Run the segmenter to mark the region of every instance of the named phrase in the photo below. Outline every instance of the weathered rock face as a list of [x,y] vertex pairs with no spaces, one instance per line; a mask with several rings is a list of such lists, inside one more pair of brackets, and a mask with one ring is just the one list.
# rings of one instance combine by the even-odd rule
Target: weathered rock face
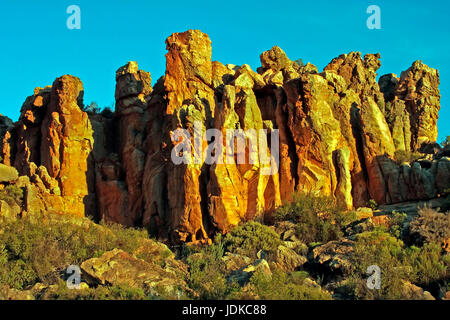
[[[224,232],[243,221],[254,219],[270,221],[272,211],[284,201],[290,201],[294,192],[314,192],[330,195],[346,208],[363,207],[371,198],[380,204],[436,198],[450,187],[450,161],[443,151],[415,162],[397,163],[397,153],[436,149],[437,122],[439,107],[439,73],[417,61],[398,78],[393,74],[384,75],[376,82],[380,55],[353,52],[334,58],[320,74],[315,66],[292,61],[276,46],[260,55],[261,65],[255,73],[249,66],[224,65],[211,59],[211,40],[197,29],[171,35],[166,41],[166,73],[152,88],[150,73],[140,70],[136,62],[130,62],[116,71],[116,108],[114,114],[82,112],[82,81],[72,76],[59,77],[51,87],[39,88],[24,103],[19,121],[13,125],[6,117],[0,117],[1,153],[4,164],[16,167],[20,175],[29,176],[29,183],[23,183],[26,212],[53,211],[91,215],[100,220],[113,221],[129,226],[146,226],[160,238],[175,242],[206,241],[216,232]],[[278,133],[280,146],[274,150],[270,147]],[[263,161],[262,154],[271,162]]]
[[[420,61],[415,61],[410,68],[402,73],[393,90],[393,96],[386,97],[390,104],[390,112],[389,114],[393,121],[392,128],[400,131],[403,126],[404,138],[404,150],[410,149],[415,151],[419,150],[423,143],[435,142],[438,136],[437,127],[437,122],[440,105],[439,82],[439,74],[437,70],[428,67]],[[406,110],[408,112],[407,117],[409,119],[410,129],[404,118]],[[397,149],[403,149],[403,145],[400,143]],[[405,110],[402,114],[401,109]]]
[[144,210],[143,217],[143,224],[156,231],[160,237],[165,238],[169,237],[175,241],[194,241],[208,238],[203,222],[204,205],[200,189],[205,188],[205,182],[200,176],[205,171],[202,160],[196,162],[187,161],[178,165],[174,164],[171,160],[171,152],[174,146],[178,143],[178,139],[172,140],[172,134],[179,128],[186,129],[192,138],[186,136],[186,143],[193,144],[194,128],[197,122],[202,134],[207,126],[207,117],[211,122],[211,111],[214,106],[214,91],[211,87],[212,77],[211,50],[210,41],[207,35],[194,31],[189,31],[181,34],[175,34],[168,38],[166,42],[168,51],[166,58],[166,76],[158,81],[148,102],[148,118],[146,124],[146,153],[142,185]]
[[[185,141],[192,145],[196,143],[194,135],[199,134],[201,138],[211,119],[211,115],[214,110],[214,92],[212,86],[211,41],[207,35],[197,31],[189,31],[174,34],[166,40],[166,47],[168,51],[166,55],[166,75],[164,79],[164,86],[167,93],[166,120],[169,137],[178,127],[188,130],[190,137]],[[207,232],[203,223],[203,216],[204,196],[205,181],[200,177],[206,170],[201,153],[194,151],[193,156],[199,158],[177,165],[171,161],[167,163],[167,187],[168,209],[170,217],[169,233],[176,241],[199,240],[207,238]],[[180,141],[176,139],[171,140],[166,143],[171,149]],[[203,139],[197,142],[203,147]]]
[[[5,164],[14,164],[20,175],[29,176],[32,183],[25,185],[25,205],[30,212],[39,212],[52,211],[83,216],[95,211],[95,196],[91,191],[93,186],[88,185],[88,159],[94,144],[90,122],[86,113],[82,111],[83,86],[80,80],[72,76],[66,75],[55,80],[52,87],[40,88],[35,89],[34,95],[27,98],[21,110],[21,115],[18,122],[4,134],[3,158]],[[6,137],[10,137],[8,147],[5,147],[7,143]]]
[[2,162],[7,165],[11,165],[10,154],[11,156],[11,132],[14,126],[12,120],[9,118],[0,114],[0,137],[3,137],[0,141],[0,155],[2,158]]
[[40,165],[46,169],[50,178],[57,180],[64,202],[64,212],[84,215],[92,202],[88,199],[90,195],[87,178],[88,170],[88,158],[94,145],[92,128],[87,114],[81,110],[83,91],[83,87],[80,79],[70,76],[64,76],[53,82],[51,97],[41,126],[40,159]]
[[[147,130],[153,134],[147,137],[147,158],[144,172],[145,204],[144,224],[155,226],[159,231],[177,241],[190,241],[205,240],[215,231],[225,232],[240,222],[260,216],[265,209],[280,204],[279,189],[272,186],[277,185],[279,179],[261,175],[261,167],[258,161],[252,165],[229,163],[210,163],[202,154],[208,147],[208,142],[202,137],[206,129],[215,128],[222,134],[222,146],[218,143],[216,151],[225,157],[226,145],[226,130],[243,129],[263,129],[263,122],[253,88],[265,84],[262,77],[245,65],[240,68],[227,67],[217,62],[211,63],[211,49],[209,37],[198,31],[189,31],[182,34],[174,34],[166,40],[168,50],[166,75],[149,102],[149,119]],[[171,160],[171,150],[181,142],[171,136],[178,129],[185,129],[189,134],[185,141],[193,147],[191,160],[175,165]],[[244,156],[248,156],[249,150],[242,150]],[[195,149],[196,145],[200,146],[201,150]]]
[[[108,160],[99,165],[99,177],[97,185],[97,191],[106,197],[100,197],[100,216],[106,220],[118,221],[129,226],[141,224],[143,213],[142,183],[145,160],[145,150],[144,146],[145,134],[145,127],[147,119],[147,100],[152,90],[150,73],[138,69],[137,62],[129,62],[128,64],[118,69],[116,73],[116,111],[118,138],[118,149],[119,161],[115,161],[114,156],[110,154]],[[121,182],[121,171],[125,177]]]
[[428,143],[435,142],[437,138],[437,122],[440,105],[439,82],[439,75],[438,71],[427,66],[419,61],[415,61],[409,69],[401,73],[400,79],[392,74],[381,77],[379,83],[386,100],[386,116],[391,130],[393,134],[396,150],[409,151],[418,151],[424,143]]

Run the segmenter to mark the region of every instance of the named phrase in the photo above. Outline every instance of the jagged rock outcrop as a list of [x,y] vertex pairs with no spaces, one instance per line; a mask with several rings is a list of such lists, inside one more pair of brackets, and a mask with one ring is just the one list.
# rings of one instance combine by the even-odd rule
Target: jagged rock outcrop
[[12,141],[10,141],[11,137],[11,130],[13,129],[14,125],[13,126],[13,121],[9,118],[0,114],[0,137],[2,138],[0,141],[0,155],[3,163],[7,165],[11,164],[10,158],[11,150],[10,151]]
[[424,143],[436,142],[438,134],[437,129],[437,123],[440,106],[439,79],[439,72],[427,66],[420,61],[415,61],[409,69],[401,73],[400,79],[391,74],[380,78],[380,85],[385,96],[386,100],[386,115],[394,137],[395,146],[397,150],[414,151],[418,151]]
[[[269,182],[273,178],[261,175],[259,162],[252,165],[229,163],[212,163],[203,157],[203,151],[208,149],[208,142],[202,137],[207,129],[215,128],[222,133],[223,143],[215,149],[225,157],[226,147],[226,129],[263,129],[263,121],[252,88],[265,85],[262,77],[245,65],[239,68],[227,67],[217,62],[212,63],[210,40],[206,35],[198,31],[189,31],[182,34],[174,34],[166,40],[168,52],[167,57],[166,75],[160,83],[160,93],[153,95],[149,103],[150,122],[147,128],[152,132],[151,142],[148,140],[147,159],[144,176],[144,187],[151,192],[144,192],[146,211],[143,224],[153,225],[174,239],[180,241],[192,241],[208,239],[212,232],[217,230],[225,232],[242,221],[254,218],[270,206],[274,207],[281,202],[277,198],[278,188],[267,191],[271,186],[279,184],[277,180]],[[171,160],[171,150],[182,142],[172,136],[177,129],[186,129],[189,135],[184,142],[193,147],[191,160],[175,165]],[[243,156],[248,155],[248,150],[243,150]]]
[[[206,241],[216,232],[224,233],[243,221],[254,219],[270,221],[272,211],[284,201],[290,201],[294,192],[315,192],[332,196],[349,209],[365,206],[370,199],[382,204],[437,198],[450,187],[450,155],[436,145],[439,104],[439,72],[417,61],[398,78],[392,73],[376,79],[381,55],[353,52],[334,58],[320,74],[314,65],[291,61],[280,47],[274,47],[260,55],[261,67],[255,72],[247,65],[238,66],[211,61],[211,39],[197,29],[171,35],[166,41],[166,73],[152,87],[150,73],[140,70],[136,62],[130,62],[116,71],[115,113],[88,113],[83,111],[83,87],[78,77],[66,76],[56,79],[52,86],[37,89],[23,104],[19,121],[13,124],[7,117],[0,117],[1,156],[5,165],[14,166],[21,176],[29,176],[29,181],[20,181],[20,187],[24,189],[24,213],[54,211],[92,216],[99,220],[113,221],[129,226],[145,226],[160,238],[175,242]],[[398,153],[421,152],[428,154],[418,161],[398,162]],[[278,141],[278,148],[270,148]]]
[[119,118],[119,153],[125,177],[128,193],[128,200],[129,206],[127,210],[131,220],[129,224],[138,224],[142,218],[143,211],[142,202],[142,180],[145,161],[145,150],[144,146],[146,118],[146,102],[152,90],[150,73],[138,69],[137,63],[131,62],[119,69],[116,74],[116,114]]
[[62,211],[80,215],[89,214],[89,210],[96,203],[89,191],[88,180],[88,158],[94,145],[92,128],[87,114],[81,110],[83,93],[83,87],[81,82],[78,78],[70,76],[63,76],[53,82],[50,102],[45,112],[41,127],[40,156],[40,166],[44,167],[42,177],[47,169],[49,180],[55,179],[58,184],[63,202]]
[[[82,111],[83,86],[81,80],[68,74],[56,79],[51,87],[41,88],[36,88],[34,94],[27,98],[21,110],[21,114],[18,122],[4,134],[3,158],[5,164],[13,164],[17,169],[19,174],[30,178],[31,183],[24,186],[25,192],[25,206],[29,212],[43,212],[50,211],[73,214],[81,216],[95,212],[96,196],[92,193],[93,187],[88,185],[88,167],[89,157],[94,144],[90,122],[86,113]],[[9,136],[9,145],[5,147],[8,142],[4,139]]]
[[152,90],[150,73],[140,70],[136,62],[130,62],[116,71],[116,91],[115,95],[116,101],[115,119],[95,118],[91,115],[91,122],[97,124],[98,139],[102,139],[107,134],[118,134],[114,142],[104,141],[98,148],[94,148],[94,155],[96,166],[95,182],[99,212],[99,219],[117,222],[129,226],[142,224],[143,212],[143,200],[142,183],[144,174],[145,156],[145,132],[147,117],[147,101]]

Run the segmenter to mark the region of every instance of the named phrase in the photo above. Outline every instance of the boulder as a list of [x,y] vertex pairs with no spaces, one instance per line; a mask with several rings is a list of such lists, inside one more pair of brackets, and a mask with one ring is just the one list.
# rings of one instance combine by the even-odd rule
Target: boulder
[[269,277],[271,277],[272,273],[268,263],[265,259],[259,259],[254,262],[232,273],[228,278],[229,281],[235,281],[242,286],[246,284],[254,273],[259,273]]
[[354,241],[347,239],[332,241],[325,244],[321,245],[317,247],[312,250],[310,258],[313,263],[318,264],[326,268],[330,271],[335,272],[348,273],[351,269],[351,255],[354,250]]
[[295,270],[300,267],[307,262],[307,258],[298,254],[294,250],[282,245],[277,247],[275,262],[278,268],[287,272],[291,272]]
[[35,300],[35,298],[30,290],[23,290],[23,291],[12,288],[6,285],[0,285],[0,300]]
[[222,257],[222,262],[224,263],[225,267],[226,270],[230,272],[238,270],[250,264],[252,260],[248,257],[241,255],[228,252]]
[[375,225],[371,218],[366,218],[354,222],[347,226],[345,230],[345,234],[348,236],[354,236],[354,235],[368,231],[372,231],[375,227]]
[[403,281],[402,284],[401,291],[403,299],[412,300],[437,300],[427,291],[426,291],[419,287],[407,281]]
[[97,284],[106,285],[111,285],[124,284],[131,287],[142,288],[149,290],[157,295],[162,293],[157,292],[158,288],[164,288],[165,292],[176,296],[178,292],[187,291],[187,286],[183,279],[176,276],[172,273],[165,270],[159,265],[150,263],[135,257],[119,249],[115,249],[105,253],[98,258],[94,258],[84,261],[80,267],[88,283],[93,285]]
[[17,180],[19,177],[18,171],[13,167],[8,166],[3,164],[0,164],[0,181],[1,183],[5,182],[9,182]]
[[371,208],[365,207],[361,207],[356,210],[356,214],[358,219],[359,220],[367,218],[369,218],[373,217],[373,211]]

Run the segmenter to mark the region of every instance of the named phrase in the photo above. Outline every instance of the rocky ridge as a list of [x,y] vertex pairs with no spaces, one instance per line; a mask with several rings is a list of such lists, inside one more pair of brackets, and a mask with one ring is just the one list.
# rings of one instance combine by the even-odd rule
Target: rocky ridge
[[[114,114],[85,112],[83,102],[83,86],[79,78],[67,75],[57,78],[52,86],[37,89],[24,102],[19,120],[14,123],[6,117],[0,117],[2,170],[12,173],[1,175],[2,188],[12,184],[24,190],[23,206],[15,206],[2,201],[1,215],[19,215],[52,212],[88,216],[129,226],[145,226],[160,238],[175,242],[207,242],[217,232],[225,233],[240,222],[251,220],[270,221],[272,211],[284,201],[290,201],[294,192],[313,192],[332,196],[349,209],[366,206],[371,199],[382,205],[438,198],[450,188],[450,150],[436,145],[439,104],[439,72],[417,61],[398,77],[392,74],[381,76],[377,84],[376,78],[381,55],[353,52],[336,57],[320,72],[311,64],[303,65],[290,60],[282,50],[276,46],[260,55],[261,67],[255,72],[247,65],[238,66],[211,61],[211,40],[197,29],[171,35],[166,41],[166,74],[152,86],[150,73],[140,70],[136,62],[130,62],[117,70]],[[278,128],[280,140],[278,171],[270,176],[262,173],[268,167],[258,159],[254,164],[196,162],[176,164],[171,161],[171,152],[180,141],[171,138],[179,127],[190,132],[192,145],[194,131],[214,128],[223,133],[228,129],[266,129],[269,133]],[[399,161],[399,154],[421,153],[417,161]],[[247,158],[250,152],[247,147],[243,153]],[[202,141],[203,148],[207,149],[208,141]]]

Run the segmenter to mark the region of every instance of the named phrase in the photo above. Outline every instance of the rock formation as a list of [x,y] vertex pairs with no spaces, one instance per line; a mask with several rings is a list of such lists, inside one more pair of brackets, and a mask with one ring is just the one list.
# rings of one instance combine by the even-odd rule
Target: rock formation
[[[284,201],[290,201],[294,192],[316,192],[329,195],[349,209],[365,206],[370,199],[382,204],[437,198],[450,187],[450,156],[436,146],[439,105],[439,72],[417,61],[398,78],[393,74],[383,75],[376,81],[380,55],[354,52],[336,57],[320,74],[315,66],[291,61],[278,46],[260,54],[261,66],[255,73],[248,65],[224,65],[211,59],[211,40],[197,29],[171,35],[166,41],[166,73],[152,87],[150,73],[140,70],[136,62],[130,62],[116,71],[115,114],[85,112],[83,108],[83,86],[78,78],[66,75],[55,80],[52,86],[37,89],[23,104],[19,120],[13,124],[7,117],[0,117],[1,153],[3,165],[15,166],[21,178],[3,183],[15,183],[24,189],[24,207],[15,211],[29,214],[48,211],[91,216],[98,220],[113,221],[129,226],[145,226],[160,238],[175,242],[208,241],[215,232],[224,233],[237,224],[251,219],[270,220],[272,211]],[[424,156],[419,161],[398,163],[398,152],[420,152]],[[269,150],[277,133],[279,137],[279,149]],[[257,157],[250,161],[254,150],[258,155],[265,153],[270,161]],[[230,147],[227,133],[231,131],[236,134]],[[205,136],[208,129],[216,129],[213,136]],[[241,136],[246,143],[242,149],[238,147]],[[185,146],[191,146],[191,154],[184,151]],[[209,155],[224,162],[212,161]]]
[[20,120],[4,134],[3,157],[4,164],[13,164],[17,169],[20,175],[28,176],[32,183],[25,186],[25,206],[28,213],[53,211],[83,216],[95,212],[95,204],[94,185],[89,185],[89,157],[94,144],[92,128],[87,113],[82,111],[83,87],[81,81],[75,77],[66,75],[56,79],[51,87],[41,88],[36,88],[34,94],[27,98],[21,110]]

